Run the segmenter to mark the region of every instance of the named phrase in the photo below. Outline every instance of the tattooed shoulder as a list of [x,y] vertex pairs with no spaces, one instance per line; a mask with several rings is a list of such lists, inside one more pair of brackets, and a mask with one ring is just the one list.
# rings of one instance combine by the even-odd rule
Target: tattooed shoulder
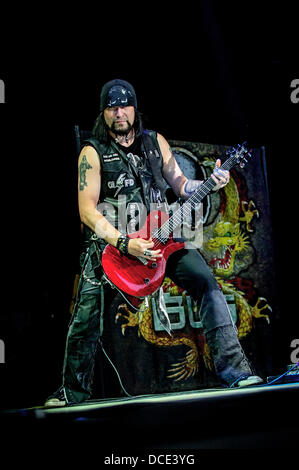
[[86,172],[87,170],[92,168],[92,167],[87,160],[86,155],[83,155],[82,159],[79,166],[79,188],[81,192],[87,185],[86,176]]

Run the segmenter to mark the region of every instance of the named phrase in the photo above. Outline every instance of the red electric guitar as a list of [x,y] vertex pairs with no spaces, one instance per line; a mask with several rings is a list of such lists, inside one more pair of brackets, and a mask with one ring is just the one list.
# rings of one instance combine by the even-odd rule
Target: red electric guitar
[[[140,238],[147,239],[151,237],[154,243],[153,249],[161,249],[162,257],[155,260],[157,261],[151,261],[141,257],[137,257],[120,253],[118,249],[111,245],[107,245],[104,250],[102,256],[102,263],[105,274],[108,280],[119,290],[123,293],[136,298],[143,298],[156,292],[162,284],[164,279],[167,259],[174,252],[180,249],[184,248],[184,243],[174,241],[172,234],[174,230],[184,219],[184,214],[188,213],[210,193],[216,184],[210,176],[177,211],[170,218],[165,212],[159,211],[154,211],[149,214],[143,227],[138,231],[129,235],[132,238]],[[245,143],[227,151],[228,157],[221,167],[224,170],[229,170],[238,164],[242,169],[247,162],[246,157],[251,157],[251,155],[245,147]]]

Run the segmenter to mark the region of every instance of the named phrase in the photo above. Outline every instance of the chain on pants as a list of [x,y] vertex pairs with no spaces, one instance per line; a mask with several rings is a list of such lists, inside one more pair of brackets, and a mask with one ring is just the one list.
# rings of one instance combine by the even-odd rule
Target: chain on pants
[[65,392],[67,402],[80,402],[89,398],[91,394],[90,385],[94,364],[96,349],[100,333],[101,311],[101,291],[99,283],[94,271],[91,266],[91,262],[89,258],[84,273],[86,273],[88,280],[81,273],[78,289],[77,297],[67,336],[63,368],[63,385]]

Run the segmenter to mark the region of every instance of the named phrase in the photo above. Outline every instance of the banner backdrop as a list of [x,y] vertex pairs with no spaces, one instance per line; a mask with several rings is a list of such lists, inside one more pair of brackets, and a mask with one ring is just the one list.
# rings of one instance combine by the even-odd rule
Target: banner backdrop
[[[272,235],[264,149],[252,149],[252,157],[244,168],[236,167],[232,169],[230,181],[225,188],[206,197],[203,204],[203,243],[199,249],[224,292],[243,347],[258,374],[265,376],[270,375],[272,353],[271,322],[274,312],[275,286]],[[105,299],[104,333],[102,340],[104,351],[99,348],[96,372],[94,382],[94,392],[96,396],[110,397],[115,396],[185,391],[219,386],[201,326],[199,309],[188,294],[172,282],[171,278],[165,278],[163,285],[165,302],[174,334],[170,337],[160,324],[153,299],[144,302],[137,313],[132,311],[116,291],[111,291],[111,297]],[[185,175],[192,179],[205,179],[212,173],[217,158],[224,159],[228,146],[176,141],[169,141],[177,161]],[[170,187],[167,192],[169,203],[176,201]]]

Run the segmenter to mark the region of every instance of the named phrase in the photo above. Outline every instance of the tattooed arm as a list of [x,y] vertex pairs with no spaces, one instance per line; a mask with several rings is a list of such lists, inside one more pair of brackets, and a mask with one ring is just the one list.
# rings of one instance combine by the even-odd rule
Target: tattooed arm
[[[97,206],[99,198],[101,186],[101,170],[99,157],[95,149],[91,146],[87,146],[82,149],[79,157],[78,168],[78,182],[79,204],[80,219],[85,224],[101,238],[103,238],[106,242],[116,246],[118,238],[121,233],[98,211]],[[151,239],[146,240],[139,238],[129,240],[128,250],[129,254],[140,257],[149,258],[144,255],[144,251],[153,248],[154,244]],[[160,250],[152,250],[152,254],[151,261],[162,256]]]
[[99,157],[95,149],[90,146],[85,146],[82,150],[79,156],[78,167],[78,198],[80,218],[83,223],[85,224],[100,237],[104,239],[109,243],[115,246],[120,233],[98,210],[97,207],[101,186],[101,169]]

